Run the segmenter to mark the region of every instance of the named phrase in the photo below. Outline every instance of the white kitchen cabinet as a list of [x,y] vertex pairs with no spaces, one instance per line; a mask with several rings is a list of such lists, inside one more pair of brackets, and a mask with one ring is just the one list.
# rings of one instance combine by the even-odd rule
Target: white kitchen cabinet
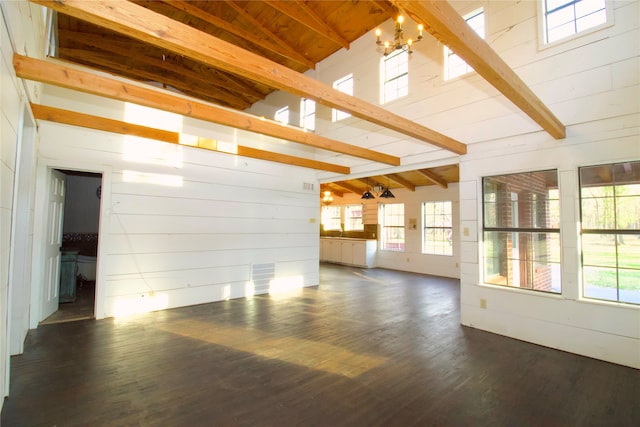
[[351,257],[352,264],[357,265],[363,266],[368,265],[367,260],[367,241],[365,241],[365,244],[359,243],[353,243],[352,248],[352,259]]
[[356,243],[349,241],[342,241],[341,244],[341,257],[340,262],[344,264],[353,264],[353,247]]
[[373,240],[349,238],[338,238],[329,237],[320,239],[320,260],[335,263],[368,268],[375,267],[376,263],[377,241]]
[[328,261],[329,259],[330,247],[330,243],[331,242],[326,239],[320,239],[320,261]]

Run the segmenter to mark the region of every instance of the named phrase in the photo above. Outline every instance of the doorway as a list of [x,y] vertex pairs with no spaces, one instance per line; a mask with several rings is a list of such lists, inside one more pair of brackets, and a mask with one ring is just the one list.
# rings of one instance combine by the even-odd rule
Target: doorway
[[65,189],[64,206],[62,216],[58,296],[57,310],[39,324],[57,323],[95,318],[96,269],[97,263],[101,193],[102,174],[64,169],[55,169],[55,171],[64,175]]

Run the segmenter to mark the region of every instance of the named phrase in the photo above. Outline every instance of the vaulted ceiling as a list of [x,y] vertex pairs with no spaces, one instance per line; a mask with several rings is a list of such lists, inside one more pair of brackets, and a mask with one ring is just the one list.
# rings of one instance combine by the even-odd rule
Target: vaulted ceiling
[[[389,2],[337,1],[207,1],[135,0],[136,4],[230,43],[296,71],[303,72],[315,68],[316,64],[342,48],[349,48],[350,43],[388,19],[393,18],[396,12]],[[65,60],[157,85],[224,106],[244,110],[276,89],[275,88],[218,68],[208,66],[188,57],[60,12],[58,16],[56,57]]]
[[[504,95],[555,138],[564,138],[564,127],[533,93],[484,41],[468,30],[464,21],[446,2],[437,0],[419,2],[411,0],[374,1],[330,0],[314,1],[292,0],[255,1],[115,0],[30,0],[57,11],[54,58],[165,89],[170,93],[181,94],[179,99],[142,91],[136,96],[137,86],[113,85],[109,80],[90,80],[90,76],[53,64],[35,63],[28,58],[15,58],[14,65],[19,76],[95,94],[142,104],[319,148],[397,166],[401,163],[398,158],[309,133],[263,123],[241,112],[276,90],[283,90],[350,113],[354,116],[458,154],[467,153],[465,144],[356,98],[339,93],[330,87],[301,74],[342,48],[348,49],[351,43],[382,23],[402,13],[425,25],[425,29],[461,56]],[[418,170],[322,185],[338,195],[345,192],[362,192],[369,186],[379,184],[411,189],[426,185],[446,185],[459,179],[456,165],[434,169]],[[348,174],[350,168],[245,148],[244,155]],[[79,117],[79,113],[39,109],[38,118],[95,128],[99,118]],[[127,128],[126,124],[103,123],[110,130]],[[160,140],[174,142],[175,136],[164,136]],[[185,103],[183,94],[198,101]],[[143,134],[153,130],[135,129]]]

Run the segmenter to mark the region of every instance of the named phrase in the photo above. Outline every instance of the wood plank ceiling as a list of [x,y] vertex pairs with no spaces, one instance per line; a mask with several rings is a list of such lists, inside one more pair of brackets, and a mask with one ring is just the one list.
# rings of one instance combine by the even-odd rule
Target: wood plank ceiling
[[[144,83],[232,110],[242,112],[275,90],[286,90],[333,107],[337,106],[353,115],[459,154],[467,152],[464,144],[352,97],[345,96],[301,74],[340,49],[349,47],[352,42],[401,12],[408,14],[475,67],[477,71],[556,139],[564,137],[564,127],[484,42],[459,26],[466,24],[452,8],[443,1],[370,1],[332,0],[314,1],[292,0],[248,1],[124,0],[96,0],[89,2],[78,0],[30,0],[57,11],[55,30],[55,58]],[[321,186],[339,196],[347,192],[361,193],[377,184],[394,188],[404,187],[411,190],[424,185],[445,185],[458,181],[457,164],[426,170],[418,170],[331,183]],[[352,151],[341,142],[300,135],[289,132],[281,138],[395,165],[400,161],[382,153],[369,153],[356,146]],[[19,76],[74,88],[74,83],[49,81],[43,76],[20,74],[20,57],[13,62]],[[346,170],[340,165],[333,165],[333,169],[300,160],[299,164],[326,170]],[[253,156],[278,162],[277,157],[253,152]],[[39,118],[51,120],[57,115],[50,111],[48,116]],[[235,55],[254,60],[229,59]],[[252,131],[264,133],[257,125]]]

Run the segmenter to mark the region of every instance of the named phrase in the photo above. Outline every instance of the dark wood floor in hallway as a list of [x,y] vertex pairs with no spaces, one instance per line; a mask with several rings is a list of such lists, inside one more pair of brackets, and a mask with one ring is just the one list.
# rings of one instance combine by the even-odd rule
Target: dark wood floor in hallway
[[430,426],[640,426],[640,371],[558,351],[459,326],[459,281],[380,269],[364,270],[323,264],[320,285],[285,295],[261,296],[163,311],[125,319],[90,320],[44,325],[29,333],[24,354],[11,359],[11,393],[2,410],[2,426]]

